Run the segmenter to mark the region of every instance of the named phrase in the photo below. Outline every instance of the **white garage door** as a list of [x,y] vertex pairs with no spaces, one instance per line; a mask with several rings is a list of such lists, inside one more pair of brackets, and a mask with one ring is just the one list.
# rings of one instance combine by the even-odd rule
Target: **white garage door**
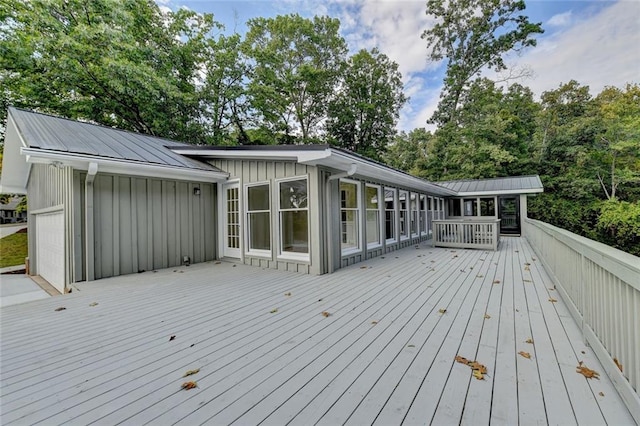
[[65,272],[64,257],[64,217],[62,211],[36,215],[36,229],[37,273],[62,293],[64,293]]

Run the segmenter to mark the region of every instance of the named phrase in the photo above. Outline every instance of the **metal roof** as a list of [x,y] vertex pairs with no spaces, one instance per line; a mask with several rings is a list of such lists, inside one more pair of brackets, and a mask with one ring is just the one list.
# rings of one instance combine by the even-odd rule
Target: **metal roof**
[[166,146],[189,146],[189,145],[166,139],[151,136],[53,116],[12,107],[9,107],[9,113],[15,124],[24,142],[28,147],[65,153],[83,154],[118,160],[123,160],[167,166],[214,171],[221,171],[212,165],[174,153]]
[[500,194],[519,193],[537,193],[543,191],[543,185],[538,175],[531,175],[527,176],[505,177],[498,178],[473,180],[471,179],[440,182],[435,182],[439,185],[455,191],[460,195]]

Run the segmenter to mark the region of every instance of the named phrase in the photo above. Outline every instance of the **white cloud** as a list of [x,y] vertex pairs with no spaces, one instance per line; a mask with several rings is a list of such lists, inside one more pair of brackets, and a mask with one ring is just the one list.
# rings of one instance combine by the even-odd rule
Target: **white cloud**
[[589,85],[593,96],[598,93],[606,86],[623,87],[626,83],[639,82],[640,72],[640,33],[638,25],[640,18],[640,9],[635,1],[620,1],[605,8],[599,13],[574,25],[569,29],[559,32],[541,40],[538,46],[516,60],[517,65],[530,67],[536,77],[525,82],[538,96],[544,91],[556,89],[561,84],[573,79],[584,85]]
[[563,13],[552,16],[547,22],[547,26],[554,27],[564,27],[568,25],[572,22],[572,12],[568,11]]

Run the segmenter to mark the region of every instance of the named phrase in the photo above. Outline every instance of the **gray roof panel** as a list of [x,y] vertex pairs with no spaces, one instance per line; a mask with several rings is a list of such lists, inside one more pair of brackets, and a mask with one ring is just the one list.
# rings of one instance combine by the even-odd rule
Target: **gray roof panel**
[[180,155],[171,151],[167,146],[190,146],[190,145],[170,140],[156,137],[58,117],[10,107],[9,112],[14,121],[22,137],[29,147],[47,150],[95,156],[119,160],[123,160],[177,167],[215,171],[220,171],[215,167],[203,162]]
[[469,179],[439,182],[435,182],[439,185],[455,191],[459,193],[478,193],[482,192],[491,193],[498,193],[508,191],[520,191],[524,193],[533,192],[539,192],[544,188],[538,175],[531,175],[529,176],[503,177],[499,178],[472,180]]

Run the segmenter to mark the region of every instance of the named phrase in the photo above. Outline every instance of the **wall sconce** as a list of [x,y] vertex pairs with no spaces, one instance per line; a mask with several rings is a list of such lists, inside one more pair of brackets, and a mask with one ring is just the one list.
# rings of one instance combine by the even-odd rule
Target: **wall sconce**
[[198,187],[194,187],[193,190],[193,195],[198,196],[200,195],[200,188]]

